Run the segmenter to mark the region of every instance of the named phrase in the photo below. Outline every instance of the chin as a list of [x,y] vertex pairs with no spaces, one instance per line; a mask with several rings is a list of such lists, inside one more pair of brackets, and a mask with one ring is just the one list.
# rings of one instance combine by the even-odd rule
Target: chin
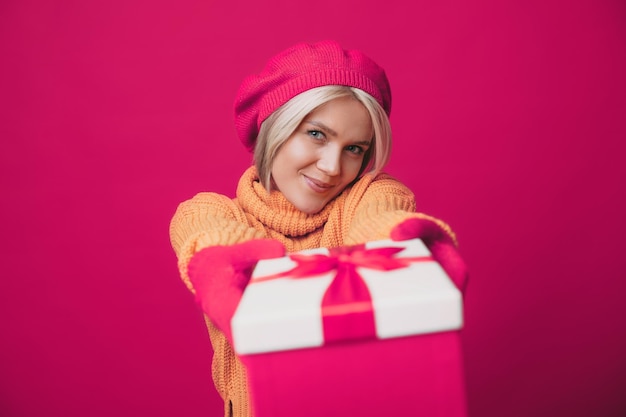
[[301,208],[297,207],[300,211],[306,214],[312,215],[317,213],[321,211],[324,207],[323,205],[322,207],[317,208],[319,207],[311,208],[307,207]]
[[309,204],[295,205],[297,209],[304,213],[311,215],[315,214],[323,210],[323,209],[327,203],[325,203],[320,205],[318,204]]

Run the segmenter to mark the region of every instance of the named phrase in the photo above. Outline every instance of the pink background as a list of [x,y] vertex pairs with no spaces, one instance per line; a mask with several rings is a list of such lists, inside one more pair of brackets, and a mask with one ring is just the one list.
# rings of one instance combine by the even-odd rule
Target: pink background
[[0,416],[221,415],[221,404],[210,379],[210,344],[198,309],[177,276],[176,261],[168,239],[168,223],[178,203],[205,189],[233,195],[239,175],[251,160],[235,138],[231,112],[234,94],[242,78],[273,54],[297,41],[333,38],[350,48],[362,48],[386,68],[393,87],[395,147],[389,171],[415,190],[420,209],[447,220],[456,230],[472,276],[466,300],[465,357],[470,411],[473,416],[626,416],[625,234],[626,42],[626,7],[623,1],[475,1],[292,2],[120,1],[60,2],[15,0],[0,4],[0,90],[2,279],[0,283]]

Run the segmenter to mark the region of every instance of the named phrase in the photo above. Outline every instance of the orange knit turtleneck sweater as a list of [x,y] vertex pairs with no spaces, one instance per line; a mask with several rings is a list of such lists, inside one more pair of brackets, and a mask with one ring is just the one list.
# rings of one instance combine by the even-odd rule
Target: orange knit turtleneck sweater
[[[259,238],[271,238],[279,240],[289,252],[321,247],[333,247],[363,243],[369,241],[388,238],[390,231],[394,226],[411,217],[429,218],[435,221],[454,238],[453,234],[447,224],[424,214],[416,213],[413,193],[403,185],[386,174],[376,176],[366,175],[332,201],[319,213],[309,215],[299,211],[278,191],[267,192],[260,183],[255,168],[251,167],[244,173],[238,185],[236,198],[232,200],[225,196],[213,193],[202,193],[179,205],[170,225],[170,239],[178,258],[178,264],[182,280],[194,292],[187,273],[187,266],[192,256],[202,248],[214,245],[228,245]],[[225,402],[225,416],[245,417],[251,415],[247,391],[245,370],[224,335],[205,317],[214,351],[212,370],[215,386]]]

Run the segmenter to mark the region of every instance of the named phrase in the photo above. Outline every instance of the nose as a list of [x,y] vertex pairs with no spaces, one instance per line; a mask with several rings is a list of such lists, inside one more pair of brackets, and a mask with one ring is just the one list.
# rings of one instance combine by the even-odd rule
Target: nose
[[331,146],[327,146],[321,153],[318,160],[316,165],[318,169],[324,173],[329,176],[338,176],[341,172],[341,150]]

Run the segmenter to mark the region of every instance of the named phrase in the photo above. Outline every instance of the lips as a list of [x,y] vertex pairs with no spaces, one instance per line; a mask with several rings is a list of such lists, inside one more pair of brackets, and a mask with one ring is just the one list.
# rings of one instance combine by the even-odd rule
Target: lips
[[314,191],[320,193],[326,192],[330,189],[334,187],[334,185],[309,177],[305,175],[304,174],[304,178],[308,186]]

